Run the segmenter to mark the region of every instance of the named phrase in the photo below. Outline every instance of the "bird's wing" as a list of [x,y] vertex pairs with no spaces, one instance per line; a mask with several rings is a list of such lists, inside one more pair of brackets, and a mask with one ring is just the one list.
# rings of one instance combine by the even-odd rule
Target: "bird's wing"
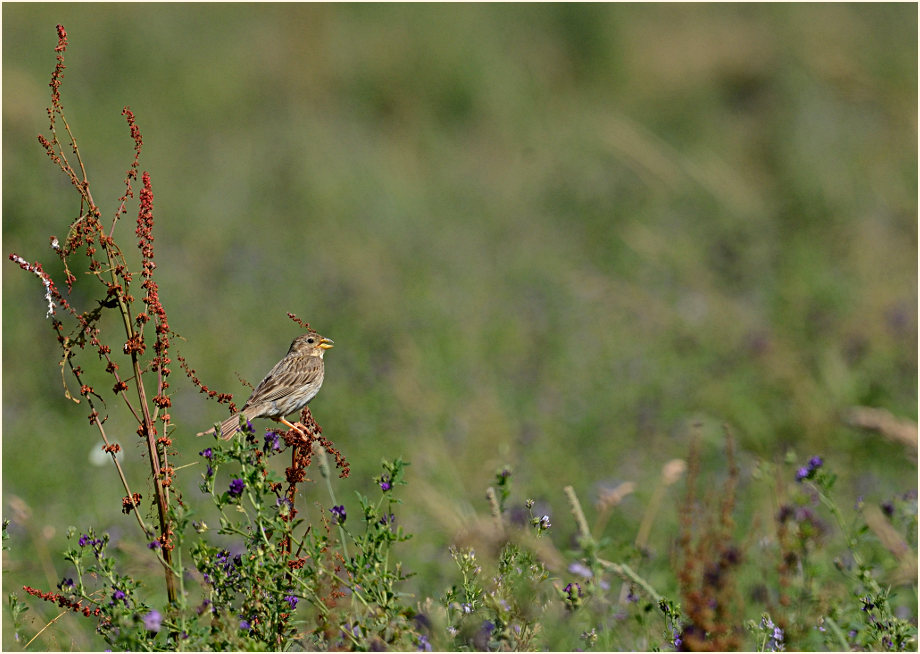
[[258,385],[246,403],[246,408],[264,403],[271,403],[298,391],[322,374],[322,358],[310,356],[298,361],[282,360],[274,367]]

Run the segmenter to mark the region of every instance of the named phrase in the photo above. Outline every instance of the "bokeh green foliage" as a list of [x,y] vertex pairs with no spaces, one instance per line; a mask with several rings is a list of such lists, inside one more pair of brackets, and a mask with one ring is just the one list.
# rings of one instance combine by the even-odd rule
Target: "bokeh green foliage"
[[[917,7],[913,5],[160,5],[27,3],[3,5],[3,246],[57,271],[47,237],[64,234],[76,211],[75,196],[34,139],[45,128],[55,23],[64,23],[71,37],[62,95],[98,200],[111,216],[130,157],[130,141],[119,111],[127,103],[136,113],[145,141],[141,165],[153,178],[159,290],[173,328],[188,340],[175,344],[209,386],[247,396],[236,374],[256,383],[298,332],[283,314],[292,310],[336,342],[313,414],[352,463],[354,485],[362,489],[383,457],[411,460],[404,523],[416,536],[404,557],[421,597],[441,593],[451,572],[446,547],[473,512],[486,512],[482,493],[498,466],[511,464],[519,487],[551,508],[565,534],[563,486],[572,483],[584,499],[621,480],[637,481],[638,491],[607,530],[632,535],[663,462],[687,455],[687,424],[702,418],[715,446],[726,421],[738,436],[742,462],[820,452],[840,474],[839,488],[874,502],[916,487],[916,468],[898,445],[843,425],[840,415],[852,405],[875,405],[917,419]],[[3,272],[3,511],[14,496],[32,510],[30,529],[10,532],[40,544],[36,562],[10,555],[3,591],[28,582],[55,584],[46,553],[62,550],[66,525],[129,528],[113,470],[86,462],[98,443],[80,408],[63,398],[55,345],[36,280],[7,262]],[[175,372],[173,379],[176,446],[191,459],[201,445],[192,435],[224,415]],[[134,426],[114,410],[109,425],[135,460]],[[667,551],[676,519],[672,510],[652,536],[653,550]],[[713,476],[725,475],[717,452],[707,460]],[[738,508],[749,517],[763,505],[753,498]],[[180,485],[194,494],[197,472]],[[126,246],[134,225],[119,227]]]

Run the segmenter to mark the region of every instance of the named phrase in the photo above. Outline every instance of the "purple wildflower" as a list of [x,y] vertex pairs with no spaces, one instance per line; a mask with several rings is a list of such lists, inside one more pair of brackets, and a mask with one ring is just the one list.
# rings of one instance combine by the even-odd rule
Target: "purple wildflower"
[[162,615],[155,609],[143,616],[142,620],[147,631],[157,632],[161,629],[162,619]]
[[279,440],[279,436],[276,432],[272,431],[266,431],[264,438],[266,451],[281,451],[281,446]]
[[769,616],[764,615],[761,620],[761,627],[768,632],[768,640],[766,644],[766,649],[771,652],[784,651],[784,633],[782,629],[776,625]]
[[213,452],[211,447],[209,447],[199,452],[199,455],[204,457],[210,460],[212,458]]
[[381,490],[385,492],[391,490],[392,486],[392,478],[388,475],[383,475],[379,483]]
[[800,482],[806,479],[810,479],[814,478],[815,472],[824,465],[821,456],[812,456],[809,460],[806,466],[799,468],[796,474],[796,481]]
[[338,505],[333,507],[329,510],[333,516],[333,520],[334,524],[340,525],[345,523],[346,517],[346,511],[344,505]]
[[285,597],[284,600],[288,602],[292,611],[295,609],[299,600],[300,599],[292,594]]
[[239,574],[239,569],[242,564],[241,554],[232,558],[231,560],[229,551],[225,550],[221,550],[216,557],[216,564],[223,572],[232,577]]
[[229,492],[231,496],[237,497],[241,495],[245,487],[245,482],[241,479],[237,478],[232,480],[229,487]]
[[571,582],[565,586],[563,590],[568,595],[567,599],[572,600],[583,596],[582,590],[580,586],[577,582]]
[[578,575],[584,578],[592,578],[593,574],[592,570],[582,563],[576,561],[569,565],[568,570],[570,572]]

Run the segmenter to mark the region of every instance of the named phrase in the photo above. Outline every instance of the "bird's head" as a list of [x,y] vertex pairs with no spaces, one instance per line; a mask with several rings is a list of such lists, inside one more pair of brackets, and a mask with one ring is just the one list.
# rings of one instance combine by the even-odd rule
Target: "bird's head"
[[323,337],[314,331],[311,331],[296,338],[291,345],[290,352],[296,352],[303,356],[316,356],[322,358],[325,350],[333,347],[334,342],[330,339]]

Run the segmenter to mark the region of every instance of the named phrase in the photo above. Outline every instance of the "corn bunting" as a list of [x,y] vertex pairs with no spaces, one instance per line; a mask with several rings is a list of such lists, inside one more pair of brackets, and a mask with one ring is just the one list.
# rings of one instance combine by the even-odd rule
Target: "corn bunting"
[[[298,428],[286,420],[285,416],[303,409],[319,391],[324,379],[324,368],[323,357],[325,350],[333,347],[333,341],[311,331],[294,339],[287,354],[271,369],[254,390],[240,411],[222,422],[220,437],[226,440],[239,430],[240,419],[270,418],[294,429]],[[197,435],[214,434],[214,428]]]

